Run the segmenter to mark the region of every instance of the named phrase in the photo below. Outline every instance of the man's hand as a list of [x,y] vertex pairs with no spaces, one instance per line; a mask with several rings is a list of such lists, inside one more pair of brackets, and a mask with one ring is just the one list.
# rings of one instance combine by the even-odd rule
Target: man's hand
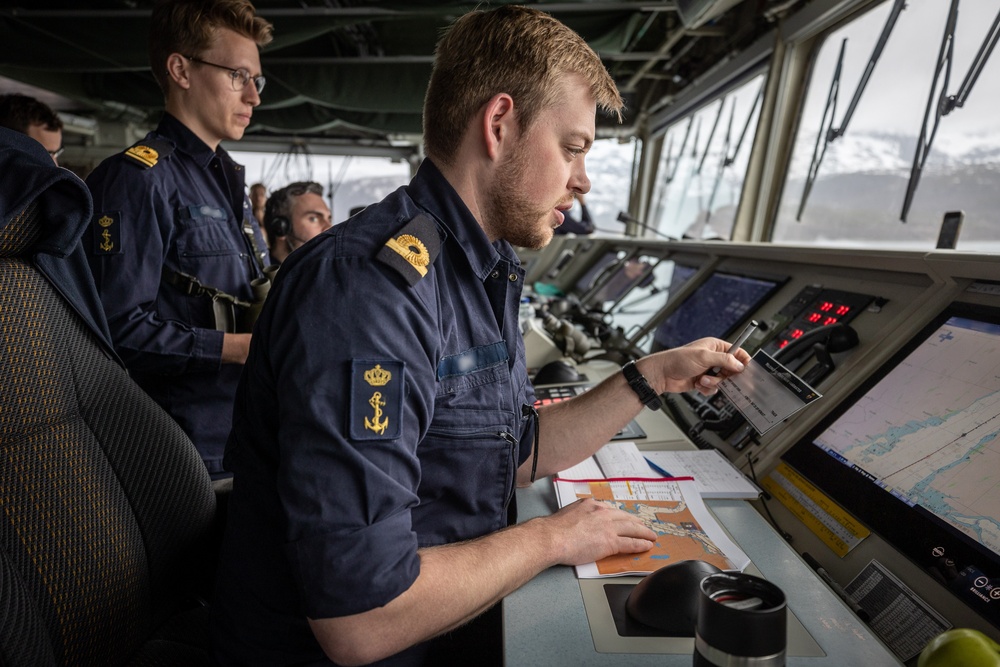
[[636,516],[592,499],[583,499],[561,509],[557,513],[537,520],[546,522],[553,542],[557,564],[576,565],[593,562],[605,557],[621,553],[639,553],[649,550],[657,538],[656,533],[651,530]]
[[[740,347],[732,354],[726,354],[732,344],[717,338],[703,338],[679,347],[649,355],[637,362],[641,372],[662,392],[681,392],[696,390],[707,395],[715,394],[719,383],[729,376],[741,372],[750,361],[750,355]],[[709,370],[716,367],[721,368],[720,373],[715,376],[703,375]],[[658,383],[653,378],[661,378]]]
[[221,361],[223,364],[229,363],[244,364],[248,358],[249,348],[252,334],[236,334],[226,333],[223,337],[223,343]]

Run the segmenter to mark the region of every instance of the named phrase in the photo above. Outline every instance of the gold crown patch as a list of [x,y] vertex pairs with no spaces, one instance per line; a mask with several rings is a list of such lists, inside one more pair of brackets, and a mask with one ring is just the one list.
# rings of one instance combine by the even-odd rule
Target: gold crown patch
[[98,223],[100,227],[106,228],[112,225],[115,221],[109,216],[105,215],[98,219]]
[[364,378],[367,383],[372,386],[385,386],[391,379],[392,375],[389,371],[382,369],[380,365],[377,363],[375,367],[364,372]]

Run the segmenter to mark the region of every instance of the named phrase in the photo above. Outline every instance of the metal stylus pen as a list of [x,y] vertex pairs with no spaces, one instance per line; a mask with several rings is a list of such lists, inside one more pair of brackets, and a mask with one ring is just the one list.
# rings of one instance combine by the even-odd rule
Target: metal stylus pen
[[[741,347],[754,332],[760,324],[755,320],[751,320],[744,329],[736,340],[727,351],[727,354],[732,354]],[[721,367],[715,367],[706,372],[706,375],[714,376],[721,372]]]

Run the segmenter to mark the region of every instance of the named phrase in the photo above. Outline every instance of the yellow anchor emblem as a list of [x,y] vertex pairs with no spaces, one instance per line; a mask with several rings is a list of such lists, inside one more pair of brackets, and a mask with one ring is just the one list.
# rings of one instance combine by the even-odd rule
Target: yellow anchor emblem
[[99,246],[102,251],[106,252],[110,252],[114,248],[114,244],[111,240],[111,236],[108,229],[104,229],[101,235],[103,241]]
[[374,409],[374,415],[372,420],[365,416],[365,428],[371,430],[380,435],[384,433],[388,426],[389,421],[387,417],[382,420],[382,406],[386,405],[386,402],[382,400],[382,396],[381,392],[375,392],[369,401],[369,405]]

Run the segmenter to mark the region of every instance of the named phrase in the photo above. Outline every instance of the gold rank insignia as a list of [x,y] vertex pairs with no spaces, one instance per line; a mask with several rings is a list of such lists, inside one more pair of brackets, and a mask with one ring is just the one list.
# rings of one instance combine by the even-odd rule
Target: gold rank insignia
[[154,167],[159,158],[159,152],[150,147],[142,145],[131,146],[126,152],[125,155],[147,167]]
[[440,249],[441,237],[436,225],[430,217],[424,214],[420,214],[411,220],[395,235],[387,240],[377,254],[377,258],[394,269],[404,277],[411,287],[427,274]]
[[391,360],[353,360],[352,365],[352,384],[349,429],[351,438],[357,440],[384,440],[398,438],[401,433],[401,427],[403,384],[402,380],[403,362]]
[[171,155],[174,149],[174,144],[167,140],[157,138],[151,134],[144,138],[142,144],[137,144],[127,149],[123,155],[127,160],[144,168],[148,169],[153,167],[159,162]]

